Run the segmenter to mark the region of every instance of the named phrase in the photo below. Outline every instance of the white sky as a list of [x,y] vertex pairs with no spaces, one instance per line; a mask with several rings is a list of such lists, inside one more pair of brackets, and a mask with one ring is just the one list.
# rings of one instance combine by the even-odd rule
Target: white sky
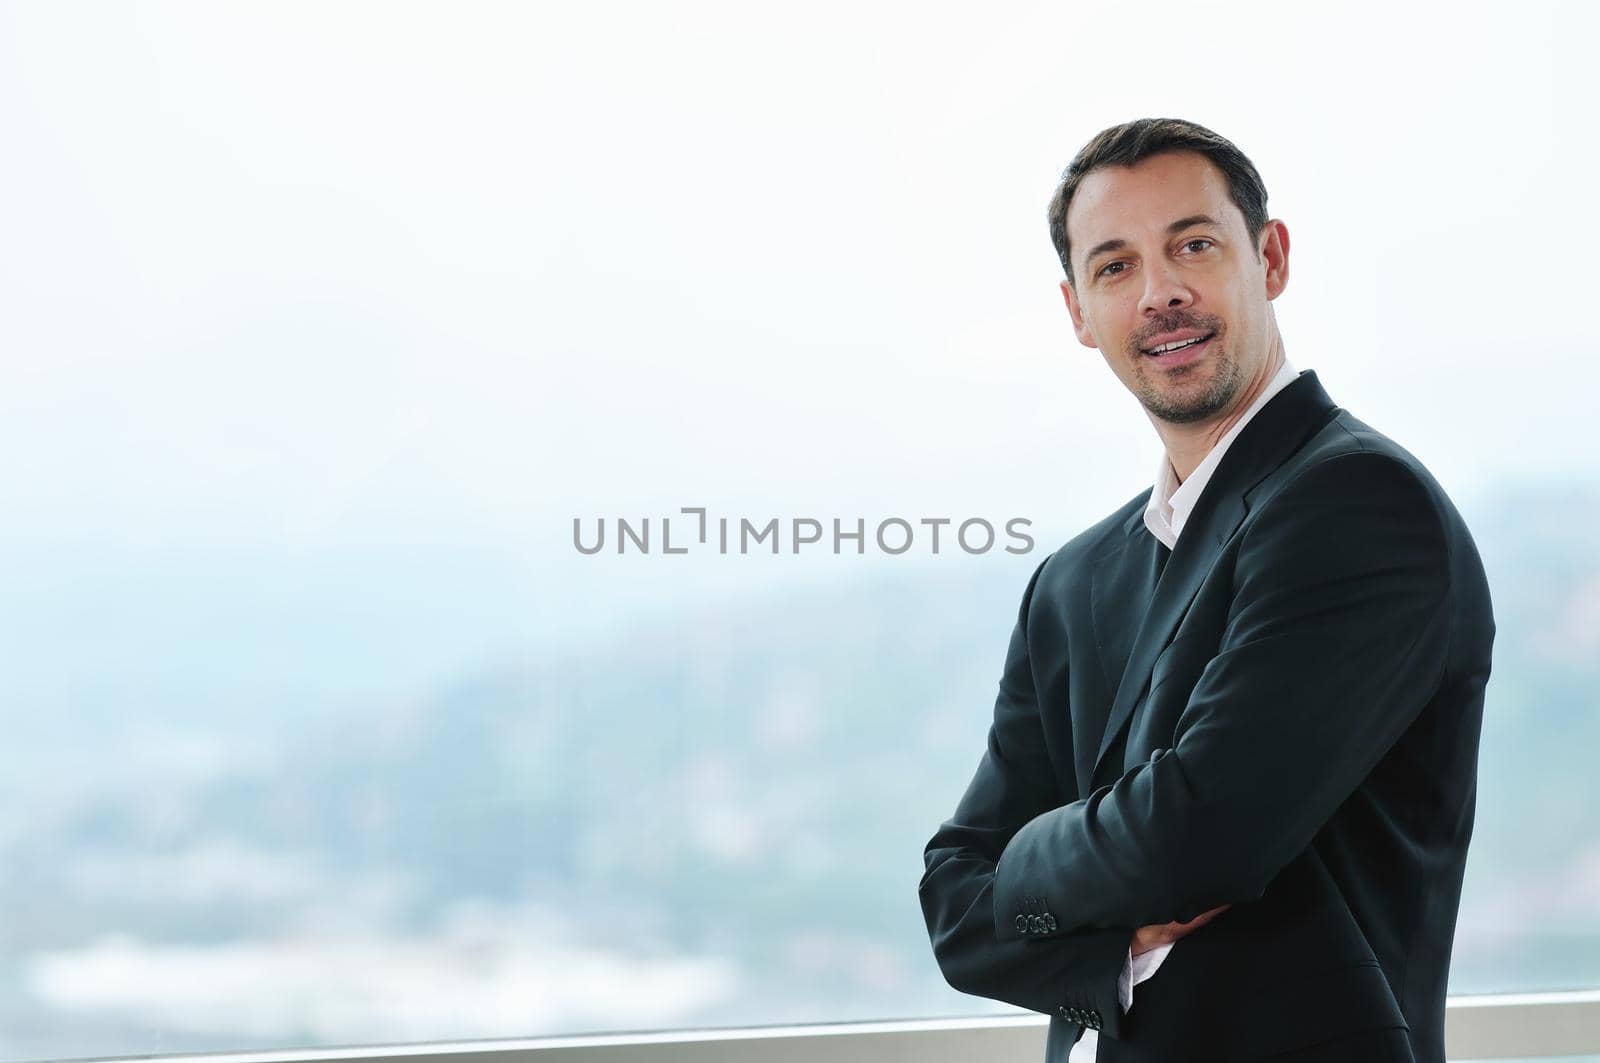
[[1043,211],[1057,175],[1079,145],[1103,126],[1145,114],[1191,117],[1230,137],[1255,161],[1292,236],[1290,287],[1276,305],[1292,362],[1316,370],[1335,401],[1418,453],[1460,500],[1507,479],[1594,477],[1593,404],[1600,378],[1591,326],[1600,233],[1593,206],[1596,17],[1592,5],[1071,4],[1055,2],[984,9],[965,4],[5,4],[0,13],[0,476],[7,544],[314,546],[427,540],[486,545],[579,592],[588,578],[569,544],[572,516],[660,515],[694,503],[754,516],[1030,516],[1046,549],[1147,486],[1160,449],[1138,405],[1069,330]]

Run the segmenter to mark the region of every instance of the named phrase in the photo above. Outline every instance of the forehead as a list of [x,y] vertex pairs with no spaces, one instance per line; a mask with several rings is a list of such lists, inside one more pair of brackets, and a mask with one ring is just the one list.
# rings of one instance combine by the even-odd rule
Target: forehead
[[1226,178],[1217,166],[1196,151],[1166,152],[1144,159],[1133,167],[1107,166],[1091,171],[1077,187],[1067,211],[1067,232],[1075,258],[1104,241],[1118,239],[1130,242],[1147,237],[1161,238],[1167,225],[1178,219],[1198,214],[1210,214],[1230,228],[1243,229],[1243,217],[1230,198]]

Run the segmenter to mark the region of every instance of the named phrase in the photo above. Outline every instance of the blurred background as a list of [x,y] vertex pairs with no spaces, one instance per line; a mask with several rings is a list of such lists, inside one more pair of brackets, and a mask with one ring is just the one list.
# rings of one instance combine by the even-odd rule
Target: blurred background
[[[1484,724],[1477,826],[1455,947],[1452,994],[1600,987],[1600,712],[1600,463],[1592,427],[1600,373],[1587,314],[1597,286],[1592,5],[1015,4],[693,3],[4,3],[0,12],[0,855],[0,1060],[35,1059],[1010,1012],[947,988],[934,963],[916,897],[922,847],[976,768],[1022,587],[1044,554],[1149,486],[1162,450],[1139,406],[1070,330],[1044,210],[1061,168],[1102,127],[1143,115],[1185,116],[1223,133],[1253,158],[1291,235],[1291,284],[1275,305],[1291,362],[1430,466],[1469,521],[1489,571],[1500,629]],[[662,551],[692,541],[684,507],[782,529],[782,549]],[[795,518],[866,526],[865,548],[790,550]],[[978,517],[1000,531],[992,550],[956,549],[953,527]],[[872,529],[894,517],[917,528],[906,553],[879,549]],[[617,553],[618,518],[652,525],[651,550]],[[1026,519],[1032,549],[1008,553],[1011,519]],[[935,555],[921,520],[951,520]]]

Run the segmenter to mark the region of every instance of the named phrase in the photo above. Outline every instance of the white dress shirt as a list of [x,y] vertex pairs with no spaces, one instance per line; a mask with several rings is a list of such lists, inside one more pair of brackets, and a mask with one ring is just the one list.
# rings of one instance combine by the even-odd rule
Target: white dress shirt
[[[1144,514],[1146,528],[1171,551],[1205,487],[1229,446],[1255,414],[1279,391],[1297,378],[1298,372],[1286,361],[1243,415],[1218,441],[1189,476],[1180,483],[1168,457],[1163,452],[1154,486]],[[1129,950],[1119,982],[1119,1001],[1124,1013],[1131,1008],[1134,986],[1152,976],[1174,946],[1175,942],[1159,946],[1136,956]],[[1068,1054],[1069,1063],[1092,1063],[1097,1053],[1098,1036],[1096,1031],[1087,1029]]]

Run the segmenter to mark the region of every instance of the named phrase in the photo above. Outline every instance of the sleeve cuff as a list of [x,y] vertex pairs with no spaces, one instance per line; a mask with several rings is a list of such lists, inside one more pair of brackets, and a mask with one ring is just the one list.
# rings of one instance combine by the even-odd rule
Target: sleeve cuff
[[1131,1008],[1134,987],[1152,976],[1171,950],[1175,942],[1170,942],[1134,956],[1129,948],[1128,955],[1119,984],[1119,996],[1122,1009],[1125,1013]]

